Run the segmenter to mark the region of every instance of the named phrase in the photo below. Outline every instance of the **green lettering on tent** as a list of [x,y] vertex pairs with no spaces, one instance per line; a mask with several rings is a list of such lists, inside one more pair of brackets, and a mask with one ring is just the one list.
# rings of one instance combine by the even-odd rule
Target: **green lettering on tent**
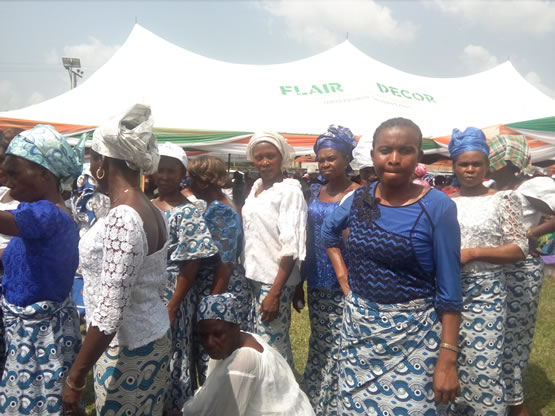
[[312,87],[310,91],[310,95],[311,94],[317,93],[322,94],[322,92],[316,85],[312,85]]
[[287,93],[292,91],[292,87],[290,86],[280,86],[281,91],[283,95],[287,95]]
[[435,103],[434,97],[431,96],[427,94],[424,94],[424,96],[427,100],[429,102],[433,102]]
[[401,90],[401,94],[406,98],[408,99],[412,99],[412,97],[411,97],[409,92],[406,90]]
[[340,84],[338,83],[329,83],[329,85],[331,89],[332,92],[344,92]]
[[384,93],[387,93],[388,92],[388,88],[384,85],[379,83],[376,83],[376,84],[378,87],[380,91],[380,92]]
[[324,83],[323,86],[323,90],[324,88],[325,93],[329,93],[329,89],[327,84]]
[[300,90],[298,86],[294,86],[294,88],[296,92],[297,95],[301,95],[301,94]]

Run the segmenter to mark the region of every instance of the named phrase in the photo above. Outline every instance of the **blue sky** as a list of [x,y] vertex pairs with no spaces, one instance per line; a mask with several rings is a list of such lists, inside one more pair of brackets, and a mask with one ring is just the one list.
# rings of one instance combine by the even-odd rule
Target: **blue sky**
[[430,77],[459,77],[482,71],[510,59],[522,76],[545,93],[555,98],[555,2],[527,0],[521,1],[453,1],[449,0],[409,1],[311,1],[289,0],[254,1],[171,1],[167,2],[133,1],[16,1],[0,1],[0,13],[3,17],[0,27],[0,111],[20,108],[58,95],[69,89],[69,78],[61,63],[61,56],[80,57],[85,73],[84,80],[110,58],[125,41],[136,21],[149,30],[171,42],[204,56],[235,63],[264,64],[294,61],[328,49],[348,37],[353,44],[375,59],[407,72]]

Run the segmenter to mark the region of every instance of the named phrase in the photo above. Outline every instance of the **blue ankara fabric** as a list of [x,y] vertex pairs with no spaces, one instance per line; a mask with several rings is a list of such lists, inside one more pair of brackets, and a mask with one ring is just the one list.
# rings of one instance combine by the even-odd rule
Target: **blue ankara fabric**
[[84,146],[86,135],[83,135],[75,149],[70,146],[67,142],[52,126],[38,124],[33,128],[19,134],[11,141],[6,153],[17,156],[35,163],[45,168],[54,174],[60,181],[60,183],[64,189],[70,190],[72,182],[81,174],[84,151]]
[[349,261],[349,285],[353,293],[370,301],[385,304],[402,303],[421,298],[433,298],[435,307],[447,311],[461,311],[462,299],[460,277],[460,230],[458,222],[456,205],[442,192],[432,189],[419,200],[412,204],[400,207],[390,207],[379,204],[374,197],[376,182],[358,189],[337,208],[332,215],[327,217],[322,228],[322,239],[325,247],[340,247],[342,240],[341,230],[350,227],[347,250]]
[[199,303],[198,310],[198,320],[219,320],[229,322],[235,324],[240,324],[239,314],[239,310],[236,297],[230,293],[222,293],[220,294],[210,295],[202,297]]
[[490,150],[484,134],[480,129],[472,127],[467,127],[464,132],[462,132],[455,128],[452,133],[451,139],[448,145],[448,149],[452,160],[456,161],[459,156],[468,151],[481,151],[488,159]]
[[236,263],[241,253],[243,245],[243,231],[241,219],[239,215],[234,209],[227,205],[218,201],[213,201],[204,214],[204,217],[220,256],[222,262],[227,263]]
[[[316,184],[311,187],[311,197],[308,207],[307,230],[307,240],[306,259],[303,265],[302,272],[302,278],[307,281],[308,288],[336,290],[340,288],[336,275],[322,240],[321,233],[322,226],[326,217],[332,214],[339,205],[339,202],[331,203],[322,202],[318,198],[322,185]],[[343,242],[341,239],[340,246],[341,250],[346,263],[348,266]]]
[[331,124],[326,133],[324,133],[318,137],[313,148],[314,152],[316,155],[316,161],[318,161],[318,153],[320,149],[329,148],[335,149],[337,150],[346,156],[352,157],[352,153],[357,144],[356,140],[350,129],[342,126],[338,126]]
[[3,254],[4,274],[2,282],[2,288],[4,296],[8,303],[18,306],[26,306],[41,301],[48,301],[61,302],[67,298],[72,288],[73,280],[79,261],[78,245],[79,241],[79,236],[77,228],[70,216],[59,209],[56,205],[49,201],[43,200],[31,203],[21,202],[16,210],[10,211],[14,216],[17,225],[19,229],[19,235],[12,238]]

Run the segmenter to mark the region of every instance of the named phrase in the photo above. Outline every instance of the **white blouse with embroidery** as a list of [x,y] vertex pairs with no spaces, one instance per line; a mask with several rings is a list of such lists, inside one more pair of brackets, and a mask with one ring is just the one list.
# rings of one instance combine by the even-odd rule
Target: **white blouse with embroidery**
[[[526,256],[528,252],[528,243],[523,225],[522,208],[519,198],[513,191],[501,191],[494,194],[484,196],[468,197],[461,196],[453,199],[457,206],[457,214],[461,232],[461,248],[496,247],[511,243],[517,245]],[[479,273],[487,271],[494,271],[500,269],[504,266],[481,261],[473,261],[463,266],[461,271],[467,273]]]
[[247,278],[267,284],[273,284],[278,271],[280,261],[282,257],[291,256],[297,261],[287,282],[287,286],[294,285],[300,282],[300,272],[299,263],[305,259],[306,247],[306,233],[307,207],[300,184],[297,180],[288,178],[274,184],[271,188],[264,190],[256,197],[255,193],[262,187],[262,179],[258,179],[253,185],[250,193],[244,204],[242,212],[245,237],[245,269]]
[[169,329],[168,313],[162,299],[166,281],[167,241],[162,249],[148,256],[148,244],[141,217],[134,209],[126,205],[121,205],[110,210],[107,216],[99,219],[80,241],[80,263],[84,281],[83,295],[86,308],[87,324],[95,326],[106,335],[116,333],[110,347],[123,346],[133,349],[143,346],[162,337]]

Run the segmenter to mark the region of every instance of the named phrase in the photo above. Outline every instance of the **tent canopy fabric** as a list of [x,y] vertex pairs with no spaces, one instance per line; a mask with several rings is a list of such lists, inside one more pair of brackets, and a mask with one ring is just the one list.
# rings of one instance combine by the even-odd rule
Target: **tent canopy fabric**
[[[317,55],[289,63],[270,65],[246,65],[229,63],[207,58],[180,48],[136,24],[127,40],[111,59],[78,87],[52,99],[21,109],[0,113],[0,129],[9,125],[28,126],[32,123],[49,123],[65,134],[81,133],[121,115],[136,102],[146,103],[152,106],[156,133],[162,141],[169,140],[200,151],[223,153],[244,154],[246,142],[252,133],[261,130],[285,132],[299,155],[311,153],[314,139],[332,123],[349,127],[356,135],[371,134],[382,121],[394,117],[407,117],[418,123],[425,137],[438,137],[450,134],[453,128],[480,127],[553,116],[555,112],[555,101],[533,87],[507,62],[487,71],[460,78],[432,78],[410,74],[388,66],[367,56],[348,41]],[[428,151],[435,151],[436,144],[430,142]],[[533,131],[526,136],[535,137]]]

